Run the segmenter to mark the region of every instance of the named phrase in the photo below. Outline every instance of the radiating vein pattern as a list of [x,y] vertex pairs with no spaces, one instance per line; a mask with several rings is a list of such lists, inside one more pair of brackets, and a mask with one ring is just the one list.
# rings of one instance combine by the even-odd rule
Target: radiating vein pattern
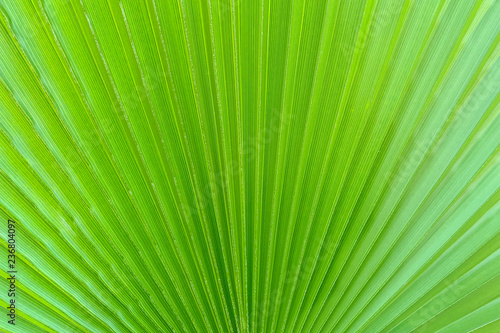
[[[500,1],[488,0],[63,0],[0,0],[0,204],[1,230],[0,282],[1,330],[5,332],[401,332],[500,332]],[[15,223],[16,325],[6,315],[11,302],[8,257],[12,247],[7,227],[9,219]]]

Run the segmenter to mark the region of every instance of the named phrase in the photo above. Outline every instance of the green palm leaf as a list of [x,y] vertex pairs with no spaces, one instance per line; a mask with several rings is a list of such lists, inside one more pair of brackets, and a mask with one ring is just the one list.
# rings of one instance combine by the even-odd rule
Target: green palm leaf
[[[7,332],[500,332],[500,1],[407,0],[312,1],[182,0],[1,0],[0,5],[0,198],[2,260],[0,303],[5,310],[0,329]],[[8,255],[15,252],[15,263],[10,267]]]

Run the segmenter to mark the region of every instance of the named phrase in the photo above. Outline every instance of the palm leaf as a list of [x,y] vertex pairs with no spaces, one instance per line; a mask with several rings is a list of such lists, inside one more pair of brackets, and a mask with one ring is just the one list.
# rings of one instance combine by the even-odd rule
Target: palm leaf
[[[0,327],[4,332],[498,332],[500,326],[500,1],[370,0],[349,1],[143,0],[1,0],[0,11],[0,214],[6,228],[0,232],[3,251],[0,302],[5,309],[15,298],[15,321],[4,315]],[[9,267],[8,259],[14,238],[16,263]],[[8,295],[11,274],[15,274],[15,296]],[[15,236],[9,236],[8,221],[15,226]]]

